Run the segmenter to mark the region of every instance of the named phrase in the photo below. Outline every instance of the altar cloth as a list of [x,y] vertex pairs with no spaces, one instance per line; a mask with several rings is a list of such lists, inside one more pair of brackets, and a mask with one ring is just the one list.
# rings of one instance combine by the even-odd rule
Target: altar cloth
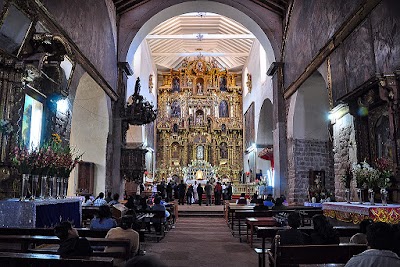
[[369,203],[360,204],[356,202],[349,203],[345,202],[326,202],[322,204],[323,212],[325,216],[337,219],[338,220],[346,222],[351,222],[355,224],[359,224],[363,220],[369,218],[376,222],[384,222],[392,224],[400,223],[400,205],[396,204],[388,204],[386,207],[379,203],[372,205]]
[[62,221],[71,221],[75,227],[81,227],[82,215],[82,211],[81,200],[78,198],[67,198],[63,199],[51,199],[28,201],[20,201],[17,199],[0,200],[0,227],[27,228],[42,228],[53,227]]

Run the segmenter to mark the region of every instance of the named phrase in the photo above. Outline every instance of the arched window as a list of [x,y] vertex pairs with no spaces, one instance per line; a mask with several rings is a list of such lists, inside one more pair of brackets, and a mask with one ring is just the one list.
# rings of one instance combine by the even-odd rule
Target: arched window
[[179,102],[176,100],[174,100],[171,105],[171,117],[175,117],[179,118],[181,114],[181,110]]
[[220,103],[219,108],[219,117],[221,118],[225,117],[229,117],[228,106],[228,104],[226,100],[222,100]]

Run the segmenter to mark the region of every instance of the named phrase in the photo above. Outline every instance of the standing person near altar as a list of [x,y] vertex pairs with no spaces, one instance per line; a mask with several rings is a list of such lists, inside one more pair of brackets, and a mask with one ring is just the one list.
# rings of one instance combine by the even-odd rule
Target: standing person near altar
[[102,192],[101,191],[94,201],[94,204],[92,205],[96,206],[100,206],[107,205],[107,201],[104,198],[104,193]]
[[178,187],[178,189],[179,199],[178,204],[180,204],[184,205],[184,201],[186,190],[186,185],[185,185],[183,180],[181,180],[181,182]]
[[197,190],[198,200],[199,206],[203,205],[202,204],[202,196],[204,192],[203,188],[200,182],[198,186],[197,185],[197,189],[196,192]]
[[93,251],[88,240],[83,237],[79,237],[77,230],[73,228],[71,224],[67,221],[63,221],[58,225],[54,228],[54,234],[60,239],[60,243],[57,252],[61,257],[76,256],[88,256],[92,255]]
[[227,196],[228,200],[231,200],[232,198],[232,192],[233,194],[232,190],[232,186],[231,182],[229,182],[227,188],[226,187],[227,192]]
[[193,186],[190,184],[187,190],[186,195],[187,200],[187,204],[190,205],[192,204],[192,200],[193,194],[194,193]]
[[206,206],[211,206],[212,192],[212,184],[211,186],[210,181],[207,181],[207,183],[205,187],[206,199]]
[[214,189],[215,205],[220,205],[221,203],[222,187],[220,182],[217,182]]
[[198,195],[197,190],[198,186],[197,181],[195,181],[193,187],[193,194],[194,202],[195,204],[198,200]]
[[168,202],[173,201],[173,196],[172,192],[173,190],[173,186],[171,182],[171,180],[167,185],[166,189],[167,195],[167,197],[166,201]]

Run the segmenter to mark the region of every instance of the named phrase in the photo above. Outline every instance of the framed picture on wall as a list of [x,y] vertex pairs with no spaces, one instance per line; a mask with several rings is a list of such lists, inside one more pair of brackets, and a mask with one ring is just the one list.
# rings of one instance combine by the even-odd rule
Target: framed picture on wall
[[245,113],[244,116],[244,120],[245,130],[244,134],[245,138],[245,149],[249,149],[255,142],[255,123],[254,125],[255,116],[254,101],[249,107]]

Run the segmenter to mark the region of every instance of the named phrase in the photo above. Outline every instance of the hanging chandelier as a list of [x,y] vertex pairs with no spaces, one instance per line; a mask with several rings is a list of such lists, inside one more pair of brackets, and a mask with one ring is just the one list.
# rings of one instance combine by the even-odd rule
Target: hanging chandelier
[[132,125],[140,125],[147,124],[155,120],[157,115],[157,109],[154,109],[154,106],[150,103],[142,96],[139,94],[141,86],[140,85],[140,78],[138,77],[136,81],[134,93],[133,95],[129,97],[127,105],[125,109],[125,117],[127,122]]

